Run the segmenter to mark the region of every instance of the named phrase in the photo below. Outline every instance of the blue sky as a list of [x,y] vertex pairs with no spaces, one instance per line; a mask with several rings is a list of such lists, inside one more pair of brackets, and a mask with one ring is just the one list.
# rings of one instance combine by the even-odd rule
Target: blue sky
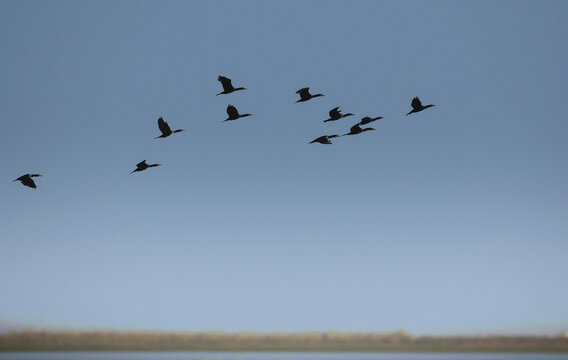
[[[469,332],[567,322],[568,185],[566,108],[568,48],[565,2],[344,1],[71,2],[3,1],[0,16],[0,146],[2,157],[0,252],[0,322],[80,328],[255,331],[382,331],[405,329],[415,334]],[[322,134],[343,134],[363,116],[385,116],[372,125],[377,131],[335,139],[332,146],[307,143]],[[159,116],[185,132],[160,140],[156,122]],[[298,105],[295,91],[306,86],[327,95]],[[41,173],[36,191],[11,181],[24,173]],[[220,96],[219,74],[248,90]],[[414,95],[437,107],[405,117]],[[224,123],[228,103],[254,116]],[[329,110],[335,106],[358,115],[326,124]],[[140,173],[129,174],[142,159],[163,165]]]

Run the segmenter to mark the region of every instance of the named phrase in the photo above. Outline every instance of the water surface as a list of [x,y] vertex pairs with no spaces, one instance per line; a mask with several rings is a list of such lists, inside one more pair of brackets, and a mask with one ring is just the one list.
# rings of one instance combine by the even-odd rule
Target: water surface
[[195,352],[191,351],[185,352],[108,352],[8,352],[0,353],[0,359],[5,360],[282,360],[568,360],[568,354],[529,354],[507,353],[391,353],[386,352],[376,353],[368,353],[346,352],[336,353],[314,352]]

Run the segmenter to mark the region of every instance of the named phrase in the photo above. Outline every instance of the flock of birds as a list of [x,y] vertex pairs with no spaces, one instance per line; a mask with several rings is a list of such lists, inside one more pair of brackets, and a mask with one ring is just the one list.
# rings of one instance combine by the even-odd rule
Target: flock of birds
[[[362,128],[361,125],[365,125],[377,120],[384,119],[380,116],[374,118],[366,116],[361,119],[358,123],[351,127],[349,132],[340,136],[360,134],[367,131],[376,130],[372,127]],[[215,95],[229,94],[241,90],[246,90],[245,86],[236,88],[232,84],[231,79],[223,76],[218,76],[218,80],[223,87],[223,91]],[[161,116],[158,120],[158,125],[161,135],[156,137],[155,139],[168,137],[176,133],[185,131],[183,129],[171,130],[170,126]],[[240,114],[235,106],[228,104],[227,110],[228,118],[223,121],[231,121],[244,117],[253,116],[250,113]],[[32,178],[43,176],[40,174],[25,174],[12,181],[19,181],[26,186],[35,189],[37,186]],[[324,96],[324,94],[311,94],[308,86],[295,92],[301,97],[296,102],[305,102],[317,97]],[[325,122],[336,121],[349,116],[355,116],[351,113],[342,114],[338,106],[329,111],[329,118],[323,121]],[[405,115],[419,112],[434,106],[433,104],[423,105],[418,97],[414,97],[411,103],[412,110]],[[322,135],[309,143],[332,144],[331,138],[341,137],[337,134],[331,135]],[[149,168],[159,166],[162,164],[147,164],[144,160],[136,164],[136,168],[131,173],[143,171]]]

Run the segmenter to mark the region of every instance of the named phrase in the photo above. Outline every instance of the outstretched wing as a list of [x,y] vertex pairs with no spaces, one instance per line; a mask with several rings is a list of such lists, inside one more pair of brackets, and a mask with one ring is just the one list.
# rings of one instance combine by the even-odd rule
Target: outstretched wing
[[420,99],[418,97],[414,97],[411,103],[412,108],[417,110],[422,108],[422,105]]
[[350,128],[350,132],[353,133],[358,133],[362,132],[362,130],[359,124],[357,124],[355,125]]
[[336,107],[329,111],[329,116],[332,118],[341,117],[340,111],[339,108],[340,107]]
[[309,90],[310,89],[308,86],[297,91],[296,93],[299,94],[302,99],[308,98],[310,97]]
[[224,91],[230,91],[234,89],[232,85],[231,79],[228,78],[223,76],[218,76],[218,81],[220,81],[223,87]]
[[140,168],[146,165],[146,160],[144,160],[142,161],[136,165],[138,169],[139,168]]
[[171,130],[168,124],[164,121],[162,117],[161,116],[158,120],[158,126],[163,135],[167,135],[171,134]]
[[228,114],[230,119],[235,119],[239,117],[239,114],[237,108],[232,105],[228,105],[227,110],[227,114]]
[[24,177],[20,180],[22,184],[31,188],[36,188],[36,185],[32,178],[28,176],[27,176],[25,177]]

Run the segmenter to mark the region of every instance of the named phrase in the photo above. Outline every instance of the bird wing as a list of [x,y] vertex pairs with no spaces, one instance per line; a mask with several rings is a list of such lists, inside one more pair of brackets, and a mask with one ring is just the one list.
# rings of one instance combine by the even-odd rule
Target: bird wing
[[239,116],[238,110],[232,105],[228,105],[227,109],[227,113],[229,116],[229,118],[238,118]]
[[171,132],[171,130],[167,122],[164,121],[162,117],[161,116],[158,120],[158,126],[160,131],[165,135],[169,135]]
[[222,85],[224,90],[227,91],[233,89],[231,79],[228,78],[223,76],[218,76],[218,81],[220,81]]
[[299,94],[302,99],[308,98],[310,97],[309,90],[310,89],[308,86],[297,91],[296,93]]
[[340,117],[342,117],[341,116],[340,112],[339,107],[336,107],[329,111],[329,115],[331,118]]
[[36,184],[35,183],[31,177],[27,176],[28,177],[24,177],[21,179],[21,183],[26,186],[33,188],[36,188]]
[[415,109],[420,109],[422,106],[420,99],[418,97],[414,97],[411,103],[412,108]]
[[143,167],[145,165],[146,161],[147,160],[144,160],[142,161],[136,165],[137,167],[138,168]]
[[358,125],[360,124],[357,124],[355,125],[350,128],[350,132],[352,133],[361,132],[362,130],[360,126]]

